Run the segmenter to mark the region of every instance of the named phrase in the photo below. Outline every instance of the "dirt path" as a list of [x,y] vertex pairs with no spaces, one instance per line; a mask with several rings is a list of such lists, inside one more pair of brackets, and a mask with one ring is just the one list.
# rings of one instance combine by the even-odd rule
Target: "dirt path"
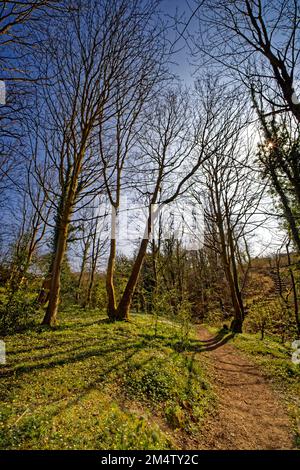
[[291,430],[291,423],[283,407],[260,370],[241,353],[232,346],[218,343],[203,327],[199,327],[199,338],[207,350],[203,353],[211,360],[216,390],[219,400],[219,405],[214,416],[210,417],[203,428],[203,442],[199,443],[201,449],[257,449],[293,449],[293,438]]

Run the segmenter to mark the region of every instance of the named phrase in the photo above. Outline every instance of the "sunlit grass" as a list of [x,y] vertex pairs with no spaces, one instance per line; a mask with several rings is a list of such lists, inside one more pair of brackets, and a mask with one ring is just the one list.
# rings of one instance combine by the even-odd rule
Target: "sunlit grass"
[[5,338],[7,350],[7,365],[3,367],[1,385],[1,449],[166,449],[176,447],[176,430],[181,428],[190,434],[199,432],[203,418],[213,402],[213,394],[199,358],[181,348],[181,333],[180,326],[160,320],[156,326],[153,317],[144,315],[133,315],[131,323],[108,323],[100,312],[71,309],[60,314],[61,324],[54,330],[37,326],[26,332],[16,334]]

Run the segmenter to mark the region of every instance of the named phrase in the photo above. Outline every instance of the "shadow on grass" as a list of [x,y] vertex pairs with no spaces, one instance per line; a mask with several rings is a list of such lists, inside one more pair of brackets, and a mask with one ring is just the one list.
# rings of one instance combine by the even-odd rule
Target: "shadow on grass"
[[[30,364],[26,364],[14,367],[8,370],[4,370],[1,374],[2,377],[16,376],[36,370],[43,369],[50,369],[57,366],[63,366],[69,364],[74,364],[90,358],[99,356],[103,358],[106,354],[122,352],[133,350],[137,351],[145,348],[146,344],[144,340],[139,341],[141,342],[132,342],[125,345],[112,345],[108,348],[99,346],[91,349],[86,349],[86,344],[66,351],[59,351],[49,354],[40,356],[35,359],[38,361],[45,358],[51,359],[49,361]],[[64,355],[67,351],[69,357],[54,358],[58,355]],[[78,350],[84,348],[84,350],[78,353]]]
[[212,351],[224,345],[232,339],[236,334],[228,329],[222,328],[215,336],[209,339],[205,340],[197,339],[199,340],[191,340],[184,343],[179,341],[175,346],[176,350],[179,352],[184,350],[188,352],[203,352]]
[[[99,340],[95,338],[91,338],[89,344],[83,344],[83,338],[61,341],[60,338],[54,337],[52,342],[36,346],[32,349],[28,348],[21,348],[11,353],[13,355],[30,352],[32,353],[30,360],[34,363],[27,363],[19,365],[12,364],[11,367],[5,367],[1,375],[3,377],[8,377],[14,375],[20,375],[32,371],[42,369],[50,369],[57,366],[75,363],[94,357],[101,356],[102,358],[107,354],[151,348],[156,342],[160,342],[162,347],[170,347],[177,352],[183,352],[183,351],[196,353],[200,352],[211,351],[227,343],[235,334],[225,329],[221,329],[214,337],[207,340],[193,340],[185,341],[177,340],[168,335],[152,335],[149,333],[139,333],[137,341],[128,341],[122,344],[117,339],[107,347],[106,342],[109,338],[108,333]],[[72,330],[82,328],[87,325],[104,324],[108,323],[108,319],[102,319],[92,322],[83,322],[78,325],[74,325],[66,324],[50,330],[57,332],[68,329]],[[43,350],[53,347],[54,350],[43,354]],[[35,350],[40,352],[41,354],[34,355]],[[36,327],[44,330],[48,327],[41,327]],[[65,348],[58,351],[56,348]],[[22,360],[27,362],[27,358]],[[68,347],[71,345],[75,347]]]
[[[47,417],[52,417],[59,415],[68,409],[80,402],[89,392],[98,388],[104,384],[107,380],[109,375],[118,370],[126,370],[126,368],[130,362],[130,361],[138,352],[139,348],[137,348],[132,350],[128,350],[128,354],[119,361],[118,361],[109,367],[105,369],[99,374],[95,380],[89,382],[77,392],[76,397],[68,398],[66,403],[65,400],[66,399],[58,400],[62,402],[56,408],[51,411],[48,410]],[[135,368],[141,368],[148,362],[154,358],[150,357],[145,360]],[[46,403],[47,406],[50,403]]]
[[[60,413],[76,404],[93,389],[100,389],[108,383],[118,383],[128,371],[128,367],[142,368],[150,361],[155,359],[157,348],[167,348],[167,354],[177,354],[177,345],[180,339],[173,337],[170,333],[157,335],[141,331],[135,336],[130,337],[130,332],[117,330],[107,331],[99,337],[100,330],[98,328],[94,331],[76,333],[76,329],[91,325],[109,322],[105,319],[100,319],[96,321],[84,321],[78,324],[69,322],[53,330],[54,335],[34,338],[37,342],[30,350],[21,346],[17,353],[30,352],[32,357],[20,358],[24,363],[15,364],[8,364],[8,368],[3,370],[2,377],[14,379],[11,393],[15,394],[17,387],[30,378],[29,374],[37,372],[41,380],[48,379],[55,380],[56,375],[43,375],[43,371],[58,367],[70,366],[73,376],[80,376],[81,380],[77,381],[70,379],[70,386],[75,389],[71,396],[65,396],[65,392],[53,402],[41,400],[45,403],[39,403],[38,406],[47,407],[47,419]],[[187,382],[187,393],[192,393],[194,372],[194,364],[196,353],[203,350],[203,342],[199,341],[190,341],[182,350],[186,351],[191,350],[194,354],[190,357],[186,356],[187,366],[189,372]],[[131,364],[131,360],[142,350],[146,350],[151,354],[141,357],[142,361],[137,364]],[[67,339],[66,334],[58,334],[62,330],[70,330],[75,339]],[[60,372],[58,368],[56,377],[60,378]],[[55,405],[54,408],[48,408],[48,405]],[[39,341],[47,342],[41,345]],[[113,339],[109,336],[117,335]],[[66,380],[70,377],[66,374]],[[214,343],[210,341],[210,346]],[[205,385],[203,381],[203,389]]]

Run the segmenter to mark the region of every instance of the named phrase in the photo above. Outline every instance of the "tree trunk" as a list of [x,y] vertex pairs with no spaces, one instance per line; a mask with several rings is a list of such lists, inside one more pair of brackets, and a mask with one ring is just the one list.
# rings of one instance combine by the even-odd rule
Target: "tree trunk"
[[243,322],[241,318],[239,318],[235,317],[231,323],[230,328],[232,332],[237,333],[242,333],[242,328]]
[[69,225],[69,213],[60,223],[56,244],[56,249],[52,265],[51,276],[51,280],[49,296],[49,301],[45,315],[42,323],[43,325],[54,326],[56,325],[58,307],[60,294],[61,282],[61,273],[62,265],[64,257],[66,251],[68,231]]
[[90,307],[91,303],[92,293],[94,285],[94,270],[92,270],[89,282],[87,294],[85,305],[85,307]]
[[110,242],[110,251],[107,269],[106,282],[106,288],[108,299],[107,312],[108,318],[113,322],[116,318],[116,304],[114,284],[114,279],[113,281],[114,274],[116,254],[116,239],[112,238]]
[[232,269],[232,277],[233,287],[236,299],[238,304],[238,308],[236,310],[236,318],[240,319],[242,324],[243,323],[245,315],[244,305],[242,296],[239,283],[239,278],[236,263],[236,259],[235,257],[236,255],[234,247],[234,243],[231,228],[229,228],[229,220],[228,223],[228,235],[230,251],[230,258]]
[[234,281],[231,273],[230,268],[228,265],[227,271],[227,275],[226,275],[230,290],[232,303],[234,311],[234,319],[231,325],[231,330],[236,333],[241,333],[242,331],[242,327],[244,318],[237,295],[236,294],[236,290],[234,285]]
[[288,223],[298,253],[300,253],[300,237],[299,232],[295,218],[295,217],[289,203],[289,200],[280,184],[276,171],[270,168],[272,182],[280,198],[282,205],[283,205],[284,215]]
[[12,292],[15,294],[22,286],[24,284],[25,280],[31,261],[33,253],[28,253],[26,262],[25,263],[23,269],[20,270],[19,273],[15,273],[15,280],[13,284]]
[[[220,238],[221,248],[221,258],[226,278],[230,289],[231,299],[234,311],[234,319],[231,325],[231,330],[236,333],[241,333],[244,317],[237,292],[233,274],[230,265],[230,261],[227,254],[227,248],[225,234],[221,215],[221,211],[218,204],[218,226]],[[234,257],[234,251],[229,254],[229,256]]]
[[99,251],[98,246],[97,249],[96,259],[93,259],[92,262],[91,270],[88,288],[87,294],[86,305],[84,305],[90,307],[92,296],[92,294],[95,282],[95,276],[97,264],[97,262]]
[[86,265],[88,252],[89,248],[89,241],[87,241],[84,246],[82,261],[80,271],[80,273],[77,286],[76,299],[78,303],[80,299],[80,291],[83,278],[83,276],[85,272]]
[[149,240],[147,239],[143,239],[140,246],[139,251],[133,266],[132,271],[121,299],[116,312],[116,320],[122,320],[129,321],[129,312],[132,301],[133,296],[138,280],[140,272],[146,253]]

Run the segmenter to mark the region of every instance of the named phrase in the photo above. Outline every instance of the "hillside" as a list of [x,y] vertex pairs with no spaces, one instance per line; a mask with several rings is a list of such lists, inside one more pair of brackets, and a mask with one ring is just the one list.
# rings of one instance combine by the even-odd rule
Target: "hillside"
[[81,312],[63,312],[61,326],[52,331],[38,327],[23,334],[17,334],[7,339],[7,365],[2,369],[1,394],[2,410],[1,449],[165,449],[186,446],[185,441],[199,432],[203,417],[214,401],[208,378],[199,360],[195,360],[191,353],[181,352],[182,346],[180,326],[161,320],[156,325],[151,317],[135,315],[131,323],[119,324],[110,324],[95,311]]
[[[240,335],[236,338],[231,335],[214,335],[217,341],[201,337],[198,326],[192,327],[188,337],[181,325],[162,318],[137,314],[132,315],[132,321],[127,323],[110,323],[96,311],[70,310],[61,314],[61,325],[52,330],[39,326],[6,338],[7,354],[7,365],[2,368],[1,393],[1,449],[170,449],[233,448],[230,424],[227,430],[219,426],[224,404],[224,392],[219,387],[215,369],[220,365],[213,354],[226,354],[227,342],[231,342],[235,352],[230,355],[236,369],[236,358],[248,354],[245,344],[251,342],[252,359],[239,359],[250,363],[252,375],[255,371],[263,377],[269,368],[269,379],[263,385],[266,395],[272,401],[267,405],[281,413],[287,429],[281,448],[294,447],[293,436],[295,432],[295,413],[289,416],[287,406],[280,394],[280,390],[274,391],[271,379],[276,377],[276,384],[282,383],[289,392],[289,403],[296,405],[299,392],[299,369],[291,363],[289,348],[268,340],[261,342],[255,335]],[[241,448],[254,448],[262,442],[269,448],[274,448],[274,443],[263,438],[259,441],[248,442],[240,438],[235,445]],[[230,402],[230,396],[225,395],[227,411],[237,409],[237,403]],[[232,376],[231,367],[222,366],[226,381]],[[243,382],[241,375],[235,376],[236,384],[243,392]],[[224,435],[214,434],[212,427],[223,430]],[[239,424],[234,422],[234,433],[239,435]],[[253,424],[250,419],[247,425],[249,433]],[[238,353],[238,348],[244,349],[243,353]],[[276,436],[276,421],[273,430]],[[273,369],[267,366],[273,362]],[[208,441],[212,435],[214,442]],[[254,422],[254,431],[258,425]],[[262,359],[268,362],[261,364]]]

